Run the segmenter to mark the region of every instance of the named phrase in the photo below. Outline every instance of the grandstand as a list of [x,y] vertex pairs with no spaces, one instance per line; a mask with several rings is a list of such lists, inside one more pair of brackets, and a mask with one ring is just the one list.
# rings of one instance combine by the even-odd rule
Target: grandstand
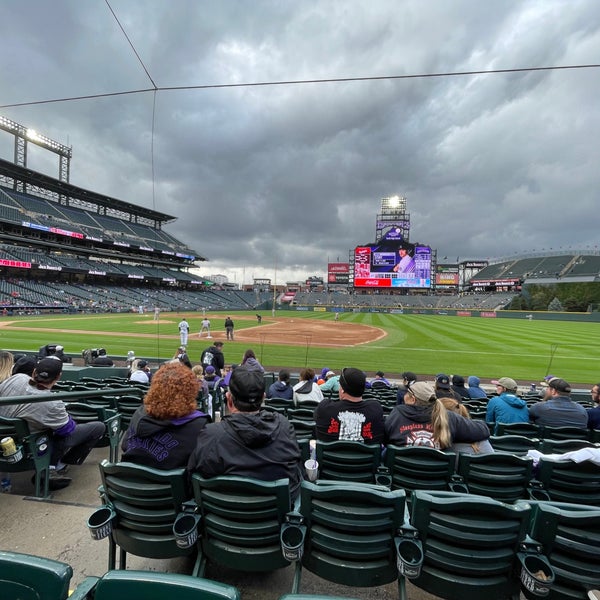
[[[250,310],[270,307],[273,292],[268,279],[264,286],[241,291],[218,285],[193,273],[190,269],[207,259],[163,229],[176,220],[173,216],[77,187],[68,183],[68,160],[72,150],[62,148],[60,180],[31,170],[27,166],[0,159],[0,305],[5,313],[109,311],[153,310],[156,305],[165,310]],[[425,246],[430,265],[414,290],[409,286],[388,290],[382,285],[389,282],[385,273],[374,290],[372,277],[362,286],[352,276],[351,262],[331,264],[334,285],[329,293],[307,284],[305,290],[282,290],[278,301],[285,305],[335,307],[357,310],[399,310],[406,308],[430,310],[461,309],[496,310],[507,307],[526,284],[550,284],[600,281],[600,257],[596,254],[557,253],[508,258],[491,264],[486,261],[466,261],[460,264],[437,265],[435,250]],[[378,236],[392,224],[403,223],[408,232],[409,215],[406,211],[406,199],[402,199],[401,208],[390,208],[383,198],[381,215],[377,218]],[[23,126],[10,122],[8,131],[21,130]]]

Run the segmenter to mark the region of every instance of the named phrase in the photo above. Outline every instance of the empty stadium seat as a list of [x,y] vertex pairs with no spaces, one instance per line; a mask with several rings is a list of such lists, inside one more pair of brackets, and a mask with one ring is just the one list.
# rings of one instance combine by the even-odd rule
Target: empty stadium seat
[[280,544],[280,534],[291,510],[289,482],[286,478],[269,482],[245,477],[231,476],[219,476],[206,479],[195,473],[192,477],[193,495],[201,521],[198,542],[198,561],[193,574],[203,576],[208,563],[216,563],[247,572],[270,571],[288,566],[290,562],[284,557]]
[[183,548],[178,545],[172,530],[174,522],[183,503],[189,500],[188,479],[186,469],[160,470],[125,462],[111,463],[105,460],[99,465],[102,484],[99,490],[103,506],[114,513],[114,520],[107,526],[109,542],[108,569],[116,569],[116,551],[119,547],[118,569],[126,569],[126,559],[127,553],[148,558],[170,558],[194,554],[194,548]]

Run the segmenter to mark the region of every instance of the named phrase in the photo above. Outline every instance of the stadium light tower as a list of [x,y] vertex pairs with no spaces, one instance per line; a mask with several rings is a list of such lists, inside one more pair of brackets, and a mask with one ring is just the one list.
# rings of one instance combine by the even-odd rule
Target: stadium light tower
[[[15,139],[14,146],[14,163],[19,166],[27,168],[27,152],[28,144],[31,143],[59,155],[59,180],[68,183],[70,176],[70,160],[72,157],[72,148],[64,145],[38,133],[34,130],[26,127],[0,115],[0,129],[1,129],[13,135]],[[18,189],[24,187],[22,182],[15,182],[15,189],[26,193],[27,189]]]
[[406,198],[398,195],[382,198],[380,213],[377,215],[375,240],[378,240],[389,230],[393,227],[400,228],[404,241],[409,241],[410,227],[410,216],[406,209],[407,203]]

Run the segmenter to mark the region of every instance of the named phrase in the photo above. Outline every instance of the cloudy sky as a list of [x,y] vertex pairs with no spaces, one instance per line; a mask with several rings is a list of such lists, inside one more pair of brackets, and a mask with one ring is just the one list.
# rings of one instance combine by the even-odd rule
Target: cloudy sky
[[[347,260],[350,248],[375,240],[375,220],[382,196],[405,195],[412,223],[410,241],[426,243],[438,249],[438,258],[491,258],[550,248],[594,248],[598,243],[598,198],[600,187],[600,68],[395,79],[388,76],[600,64],[600,3],[596,0],[301,0],[2,0],[0,23],[0,114],[73,148],[71,183],[178,217],[168,230],[207,258],[201,274],[224,273],[239,283],[255,276],[277,276],[278,282],[326,272],[327,261]],[[24,106],[12,104],[158,88],[368,77],[373,80],[160,91]],[[28,167],[57,177],[59,163],[54,155],[30,146]],[[0,157],[12,160],[14,138],[0,130]]]

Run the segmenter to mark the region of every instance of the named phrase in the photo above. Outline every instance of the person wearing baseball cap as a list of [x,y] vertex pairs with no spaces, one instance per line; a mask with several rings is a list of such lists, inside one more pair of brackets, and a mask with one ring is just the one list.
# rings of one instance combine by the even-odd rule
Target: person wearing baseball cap
[[384,417],[381,403],[375,399],[363,399],[366,383],[366,375],[362,370],[348,367],[342,370],[339,379],[339,385],[338,398],[326,398],[315,408],[314,415],[316,434],[316,439],[322,441],[336,441],[340,440],[357,441],[367,443],[382,443],[384,439]]
[[554,427],[560,427],[567,426],[587,428],[587,411],[582,405],[570,399],[571,388],[570,384],[562,378],[555,377],[548,380],[544,398],[541,402],[538,402],[529,407],[530,420],[539,425]]
[[199,472],[205,478],[223,475],[235,475],[254,478],[266,481],[288,478],[290,482],[290,494],[292,499],[297,497],[302,479],[301,454],[293,427],[282,414],[261,409],[265,393],[265,380],[262,372],[239,366],[232,371],[226,396],[228,413],[220,422],[208,424],[199,434],[196,447],[188,463],[189,472]]
[[526,401],[517,396],[518,385],[514,379],[507,377],[502,377],[491,382],[496,385],[497,395],[490,399],[487,406],[486,417],[486,422],[491,423],[495,423],[494,433],[496,433],[499,423],[516,423],[518,422],[529,423],[529,413]]
[[436,398],[453,398],[462,403],[462,399],[461,395],[452,389],[451,380],[450,376],[443,373],[441,373],[436,376],[435,385]]
[[[49,490],[57,490],[67,487],[72,481],[66,474],[69,464],[81,465],[105,432],[106,428],[103,422],[97,421],[77,424],[68,413],[63,400],[50,400],[42,402],[34,402],[0,406],[0,416],[25,419],[32,433],[49,430],[52,432],[52,448],[50,462]],[[50,395],[52,387],[60,379],[63,363],[59,358],[52,356],[38,360],[32,374],[20,373],[13,375],[0,384],[0,397],[32,395]]]
[[471,420],[455,412],[447,410],[441,399],[437,398],[434,385],[427,382],[416,382],[410,384],[404,398],[404,404],[396,405],[386,419],[385,424],[386,443],[401,446],[422,446],[443,449],[449,448],[455,443],[466,443],[470,444],[488,439],[490,434],[487,424],[481,420]]

